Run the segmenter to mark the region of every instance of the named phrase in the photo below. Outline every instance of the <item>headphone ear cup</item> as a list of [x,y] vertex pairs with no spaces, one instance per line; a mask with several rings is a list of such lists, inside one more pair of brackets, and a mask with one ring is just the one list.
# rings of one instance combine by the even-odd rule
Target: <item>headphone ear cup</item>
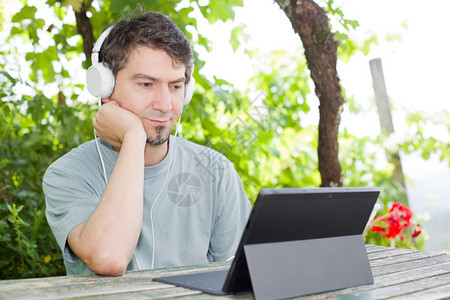
[[185,95],[184,104],[185,105],[189,104],[193,96],[193,95],[195,88],[195,80],[193,76],[192,75],[189,83],[186,89]]
[[105,98],[109,97],[112,93],[115,85],[115,80],[112,71],[103,63],[96,63],[90,67],[87,71],[86,76],[86,82],[89,93],[95,97]]

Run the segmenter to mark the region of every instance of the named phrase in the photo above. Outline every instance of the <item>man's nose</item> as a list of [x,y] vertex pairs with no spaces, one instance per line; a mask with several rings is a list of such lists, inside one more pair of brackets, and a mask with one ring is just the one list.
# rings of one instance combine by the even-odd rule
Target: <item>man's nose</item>
[[172,105],[170,92],[168,87],[164,86],[160,86],[157,91],[155,95],[155,100],[154,98],[152,107],[154,110],[158,110],[164,113],[169,113],[172,109]]

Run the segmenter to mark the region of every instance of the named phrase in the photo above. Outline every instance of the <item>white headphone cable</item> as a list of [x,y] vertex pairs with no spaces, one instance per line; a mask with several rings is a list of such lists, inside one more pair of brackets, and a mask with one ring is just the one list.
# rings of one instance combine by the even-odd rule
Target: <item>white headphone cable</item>
[[[99,156],[102,167],[105,183],[107,186],[108,180],[104,162],[100,148],[98,142],[98,138],[95,132],[95,127],[94,129],[94,137],[98,154]],[[140,270],[140,267],[134,252],[133,253],[133,257],[136,263],[138,270]],[[99,111],[101,107],[101,99],[102,98],[98,97]]]
[[[167,182],[168,176],[170,172],[171,162],[172,164],[172,159],[175,147],[180,126],[181,118],[183,106],[176,127],[176,129],[173,141],[172,150],[170,153],[168,166],[164,182],[161,189],[154,202],[151,208],[150,213],[150,219],[152,235],[152,261],[151,268],[154,269],[155,245],[155,240],[153,220],[153,210],[162,193]],[[95,132],[95,127],[94,130],[94,137],[98,154],[101,162],[105,183],[106,184],[109,182],[107,176],[104,162],[100,148],[98,142],[98,138]],[[135,253],[133,253],[133,257],[136,263],[138,270],[141,270]],[[102,98],[98,97],[99,111],[101,107],[101,99]]]
[[[95,129],[94,127],[94,138],[97,150],[101,163],[104,177],[105,183],[106,185],[108,182],[108,180],[105,168],[104,160],[103,159],[100,148],[99,149],[98,138],[96,134]],[[98,104],[99,106],[98,111],[100,110],[101,106],[101,99],[102,98],[98,97]]]
[[150,212],[150,218],[152,237],[152,260],[151,269],[155,268],[154,267],[155,253],[155,238],[153,222],[153,210],[159,198],[162,193],[167,182],[168,176],[170,172],[170,169],[172,161],[173,154],[175,151],[175,145],[177,140],[177,136],[179,131],[181,118],[183,109],[183,106],[176,126],[176,129],[173,141],[172,150],[170,153],[169,161],[165,179],[161,189],[152,206]]

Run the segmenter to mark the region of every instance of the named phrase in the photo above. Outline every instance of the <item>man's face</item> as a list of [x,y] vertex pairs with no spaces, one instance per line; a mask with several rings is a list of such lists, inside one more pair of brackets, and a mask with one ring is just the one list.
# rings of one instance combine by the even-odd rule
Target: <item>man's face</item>
[[185,65],[174,65],[171,57],[165,52],[161,50],[154,50],[144,46],[140,46],[132,51],[124,68],[117,73],[114,91],[110,99],[116,101],[123,108],[132,112],[141,118],[147,137],[147,142],[152,145],[159,145],[166,142],[181,112],[184,100],[185,82]]

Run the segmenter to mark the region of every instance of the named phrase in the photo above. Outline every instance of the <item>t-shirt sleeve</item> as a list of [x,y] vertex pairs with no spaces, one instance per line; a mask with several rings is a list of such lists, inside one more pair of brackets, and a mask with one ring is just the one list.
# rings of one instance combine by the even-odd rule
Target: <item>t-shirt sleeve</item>
[[209,257],[211,261],[224,261],[234,256],[242,235],[244,229],[247,223],[251,208],[250,204],[239,176],[230,161],[229,166],[226,168],[221,180],[217,199],[221,206],[218,214],[215,219],[210,242]]
[[51,166],[46,172],[44,176],[42,185],[45,196],[46,206],[46,217],[64,257],[67,262],[77,262],[79,259],[71,250],[68,246],[67,241],[68,234],[73,228],[82,223],[87,221],[97,205],[100,198],[99,194],[89,181],[80,174],[72,170]]

